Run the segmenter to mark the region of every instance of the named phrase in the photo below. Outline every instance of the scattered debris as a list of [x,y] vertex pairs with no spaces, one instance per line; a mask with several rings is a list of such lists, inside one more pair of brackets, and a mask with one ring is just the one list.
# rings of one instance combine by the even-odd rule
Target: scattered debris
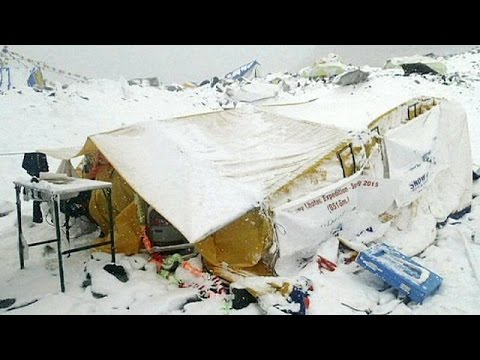
[[416,56],[401,57],[397,57],[389,59],[384,65],[384,69],[389,69],[402,68],[407,76],[414,73],[421,74],[432,74],[447,75],[447,69],[446,65],[442,62],[432,57],[422,56],[414,55]]
[[28,302],[20,304],[16,306],[8,308],[7,311],[10,311],[26,307],[39,301],[39,299],[35,299]]
[[128,79],[128,84],[131,85],[146,86],[155,87],[159,87],[160,85],[160,83],[157,77],[149,77],[145,78],[136,78],[129,80]]
[[120,281],[124,283],[128,281],[128,275],[125,270],[123,266],[112,264],[108,264],[103,267],[103,269],[114,276]]
[[473,170],[472,175],[473,181],[475,181],[479,179],[480,179],[480,167],[479,167],[475,170]]
[[94,298],[96,299],[100,299],[106,297],[107,297],[107,295],[98,293],[92,291],[91,293]]
[[319,268],[322,268],[327,270],[331,272],[335,271],[337,266],[336,264],[321,256],[319,256],[317,262],[319,266]]
[[246,289],[242,288],[231,287],[232,301],[231,307],[236,310],[242,309],[248,306],[252,303],[256,303],[258,302],[256,298],[251,294]]
[[438,72],[429,66],[425,64],[421,63],[414,63],[410,64],[402,64],[401,66],[404,71],[405,75],[405,76],[409,76],[412,74],[426,75],[429,74],[437,75],[439,73]]
[[299,73],[301,77],[312,79],[318,79],[329,78],[344,73],[348,68],[341,60],[339,56],[334,54],[329,54],[328,56],[317,61],[312,66],[306,67],[300,70]]
[[255,60],[238,68],[225,75],[226,80],[227,79],[231,79],[238,80],[242,78],[246,79],[250,79],[254,78],[259,77],[259,69],[260,63],[256,60]]
[[0,309],[4,309],[8,308],[13,305],[16,301],[16,299],[12,298],[8,298],[6,299],[0,299]]
[[368,79],[369,75],[370,74],[359,69],[355,69],[355,70],[348,71],[342,74],[341,74],[334,78],[333,83],[342,86],[355,85],[364,82]]
[[165,87],[166,89],[167,90],[172,92],[176,92],[183,91],[183,88],[179,85],[169,85]]

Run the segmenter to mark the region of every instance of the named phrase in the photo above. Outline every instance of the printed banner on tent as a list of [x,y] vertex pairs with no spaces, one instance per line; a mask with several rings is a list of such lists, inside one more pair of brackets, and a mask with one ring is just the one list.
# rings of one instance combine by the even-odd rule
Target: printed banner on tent
[[371,233],[382,226],[377,217],[394,203],[398,183],[394,180],[364,177],[359,173],[326,188],[274,209],[276,231],[278,239],[280,254],[280,258],[276,265],[276,270],[279,275],[287,275],[296,271],[302,266],[302,262],[308,261],[315,254],[318,247],[321,243],[346,230],[350,236],[363,233],[367,228]]
[[400,185],[399,192],[396,202],[398,207],[406,206],[420,197],[422,193],[434,179],[435,174],[441,169],[438,165],[438,153],[437,146],[439,130],[439,118],[434,110],[421,116],[404,125],[385,134],[384,138],[390,173],[390,178],[400,180]]

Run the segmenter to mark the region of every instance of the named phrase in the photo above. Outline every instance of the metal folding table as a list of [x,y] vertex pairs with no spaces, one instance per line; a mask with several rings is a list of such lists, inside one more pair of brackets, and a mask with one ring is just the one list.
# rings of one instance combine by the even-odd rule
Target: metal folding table
[[[31,247],[56,242],[57,246],[61,291],[65,293],[65,287],[63,265],[63,255],[71,254],[76,252],[106,245],[110,245],[112,262],[115,263],[115,252],[114,223],[111,192],[112,188],[112,184],[107,182],[92,180],[67,177],[48,180],[40,180],[39,182],[21,181],[14,181],[16,193],[17,216],[18,222],[18,244],[20,264],[20,268],[24,270],[24,250],[26,246]],[[69,249],[62,252],[61,243],[61,227],[59,215],[60,207],[60,203],[77,196],[81,191],[100,190],[104,191],[108,202],[110,229],[110,241],[103,242]],[[24,238],[22,230],[21,211],[21,189],[23,188],[28,198],[37,201],[48,202],[53,210],[53,215],[56,231],[56,239],[40,241],[28,244]],[[66,234],[66,238],[70,243],[69,232],[69,219],[68,206],[65,206]]]

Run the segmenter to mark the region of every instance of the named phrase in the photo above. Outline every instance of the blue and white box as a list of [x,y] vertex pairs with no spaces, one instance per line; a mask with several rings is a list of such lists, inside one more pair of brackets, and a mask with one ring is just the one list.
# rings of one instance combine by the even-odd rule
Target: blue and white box
[[422,303],[426,297],[434,293],[440,286],[443,280],[440,276],[412,260],[404,254],[385,244],[380,244],[359,253],[356,262],[360,265],[380,278],[416,303]]

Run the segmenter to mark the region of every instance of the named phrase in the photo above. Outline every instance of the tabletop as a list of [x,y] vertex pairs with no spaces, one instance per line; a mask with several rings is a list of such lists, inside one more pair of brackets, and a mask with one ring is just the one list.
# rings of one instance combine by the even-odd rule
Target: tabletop
[[25,188],[35,190],[53,195],[65,195],[83,191],[96,190],[108,188],[112,189],[112,184],[109,182],[69,177],[62,177],[62,178],[43,180],[38,181],[40,182],[33,182],[23,179],[14,181],[14,185],[25,187]]

